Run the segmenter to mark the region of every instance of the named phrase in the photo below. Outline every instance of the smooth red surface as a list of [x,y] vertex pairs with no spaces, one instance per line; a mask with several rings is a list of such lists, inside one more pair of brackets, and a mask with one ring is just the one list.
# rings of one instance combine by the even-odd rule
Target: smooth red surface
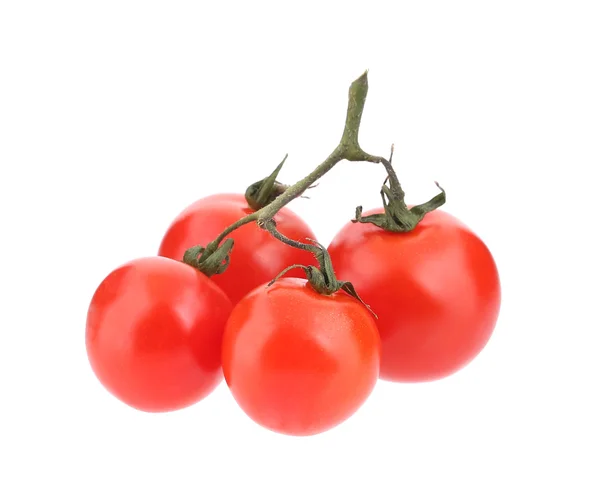
[[[427,215],[414,230],[408,233],[388,233],[370,224],[348,223],[335,237],[328,249],[339,279],[351,281],[359,294],[378,316],[377,324],[382,342],[381,378],[393,381],[407,382],[435,380],[451,374],[466,365],[482,350],[493,332],[499,312],[501,295],[498,272],[493,258],[485,244],[467,227],[448,213],[438,210]],[[383,211],[375,210],[365,214]]]
[[239,405],[254,421],[271,430],[290,435],[313,435],[334,427],[351,416],[369,396],[377,381],[380,357],[380,341],[373,317],[363,305],[343,292],[327,297],[317,293],[302,279],[286,278],[279,281],[269,288],[259,287],[237,304],[226,326],[223,342],[223,368],[225,379]]
[[90,364],[101,383],[115,396],[132,407],[149,412],[161,412],[179,409],[195,403],[210,393],[222,379],[220,356],[223,330],[232,306],[224,292],[205,276],[190,266],[163,257],[149,257],[132,261],[111,272],[100,285],[93,296],[87,316],[86,345]]
[[[316,264],[312,254],[286,245],[275,239],[268,232],[261,229],[254,222],[241,227],[230,235],[235,243],[229,267],[224,273],[212,276],[212,280],[224,290],[234,304],[256,287],[270,281],[285,268],[294,264]],[[226,228],[241,218],[253,212],[248,206],[244,196],[240,194],[219,194],[200,199],[181,212],[170,226],[163,239],[159,249],[159,255],[180,261],[188,248],[199,244],[204,246],[215,239]],[[283,208],[274,217],[279,231],[290,239],[306,242],[306,238],[316,239],[314,234],[303,220],[289,209]],[[304,277],[303,271],[297,269],[289,272],[288,277]]]

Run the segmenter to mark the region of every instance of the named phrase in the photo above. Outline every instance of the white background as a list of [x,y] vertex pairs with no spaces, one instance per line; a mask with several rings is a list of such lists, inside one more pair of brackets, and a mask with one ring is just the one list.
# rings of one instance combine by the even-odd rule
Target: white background
[[[600,159],[600,18],[597,1],[343,2],[281,2],[113,1],[7,1],[0,3],[0,242],[0,477],[76,476],[81,477],[295,476],[462,477],[600,476],[598,391],[599,361],[597,164]],[[334,430],[312,438],[295,439],[264,431],[244,416],[223,386],[199,405],[173,414],[149,415],[129,409],[103,390],[88,366],[84,344],[85,316],[93,290],[111,269],[132,258],[155,253],[166,226],[181,209],[201,196],[220,191],[240,191],[269,172],[286,153],[290,154],[281,179],[293,183],[324,159],[336,144],[343,128],[348,84],[369,67],[370,89],[360,139],[367,152],[386,155],[392,142],[396,143],[396,166],[411,203],[435,195],[434,179],[448,190],[446,210],[466,221],[487,243],[498,261],[504,293],[501,315],[492,341],[472,364],[447,380],[421,385],[381,384],[356,416]],[[383,171],[374,165],[342,163],[305,199],[292,204],[326,244],[359,205],[376,207]]]

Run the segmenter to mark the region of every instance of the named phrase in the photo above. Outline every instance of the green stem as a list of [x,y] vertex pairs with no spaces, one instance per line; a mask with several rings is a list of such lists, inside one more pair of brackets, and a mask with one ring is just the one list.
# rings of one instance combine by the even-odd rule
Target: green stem
[[[311,266],[306,267],[307,276],[313,287],[323,293],[333,293],[341,288],[358,298],[350,283],[337,281],[327,251],[318,244],[306,244],[291,240],[278,232],[273,219],[279,210],[295,199],[302,196],[304,192],[342,160],[382,163],[387,171],[390,187],[384,183],[381,192],[385,213],[362,217],[362,206],[357,208],[355,222],[372,223],[386,230],[405,232],[413,229],[426,213],[440,206],[445,200],[444,191],[429,202],[409,210],[404,202],[404,194],[390,160],[364,152],[360,146],[358,139],[361,120],[368,92],[367,70],[350,85],[345,125],[340,142],[330,155],[308,175],[294,185],[280,188],[273,194],[273,187],[276,183],[276,177],[283,163],[266,179],[252,185],[251,197],[258,191],[258,200],[254,203],[261,208],[230,225],[213,241],[204,248],[197,246],[186,253],[187,261],[208,275],[223,272],[229,260],[228,254],[232,247],[232,243],[221,244],[229,234],[246,224],[256,221],[277,239],[291,246],[312,252],[318,259],[321,270]],[[210,259],[215,254],[217,259]]]
[[220,244],[227,236],[240,227],[251,222],[253,222],[258,219],[258,210],[253,213],[243,217],[239,220],[227,227],[215,240],[208,244],[205,250],[210,253],[216,251]]
[[293,200],[301,195],[312,185],[334,167],[338,163],[345,159],[353,161],[364,161],[379,163],[383,158],[370,155],[361,150],[358,141],[359,128],[368,90],[367,72],[366,71],[351,84],[348,93],[348,103],[345,126],[340,143],[323,163],[303,179],[288,188],[269,204],[254,212],[242,218],[228,227],[213,241],[206,246],[204,254],[208,255],[215,252],[223,240],[231,233],[240,227],[251,222],[259,220],[265,222],[275,216],[277,212]]
[[308,244],[293,240],[289,238],[280,232],[276,227],[276,223],[274,219],[270,219],[265,221],[258,220],[258,226],[266,230],[270,233],[277,239],[285,244],[295,248],[307,251],[315,254],[319,253],[321,249],[316,245],[312,244]]
[[258,225],[272,234],[277,239],[287,245],[313,253],[318,262],[319,267],[296,264],[289,266],[279,273],[268,285],[269,287],[292,269],[301,268],[305,272],[307,280],[313,288],[319,293],[325,295],[330,295],[340,290],[344,291],[361,302],[377,318],[376,314],[372,310],[359,296],[351,282],[338,280],[334,272],[333,264],[326,248],[315,240],[307,238],[312,244],[308,244],[293,240],[289,238],[277,230],[275,221],[270,219],[265,222],[259,220]]

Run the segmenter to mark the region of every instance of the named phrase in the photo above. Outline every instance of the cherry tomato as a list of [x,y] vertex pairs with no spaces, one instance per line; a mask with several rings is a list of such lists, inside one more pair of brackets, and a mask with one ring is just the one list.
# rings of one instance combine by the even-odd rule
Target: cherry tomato
[[[485,244],[467,227],[448,213],[438,210],[428,214],[413,231],[406,233],[387,232],[371,224],[350,223],[341,229],[328,248],[336,273],[340,280],[351,281],[362,298],[378,316],[377,324],[382,342],[381,378],[401,382],[430,381],[450,375],[469,363],[486,345],[495,327],[500,307],[500,283],[494,259]],[[380,209],[366,214],[384,212]]]
[[[225,273],[213,275],[212,280],[224,290],[234,304],[254,288],[271,280],[286,267],[295,264],[307,265],[316,263],[311,253],[288,246],[273,238],[268,232],[261,229],[253,222],[236,230],[229,237],[233,237],[235,244],[230,264]],[[240,194],[219,194],[200,199],[181,212],[170,226],[163,239],[159,249],[159,255],[181,261],[186,250],[195,245],[206,245],[213,240],[232,223],[253,212],[249,207],[244,196]],[[313,232],[303,220],[289,209],[283,208],[274,216],[279,232],[294,240],[303,241],[307,238],[315,239]],[[296,271],[289,272],[291,276],[302,277],[302,272]]]
[[222,380],[220,355],[223,329],[232,307],[225,293],[204,275],[188,265],[162,257],[149,257],[131,261],[111,272],[100,285],[93,296],[87,316],[86,337],[87,353],[93,370],[100,381],[112,394],[127,404],[142,411],[155,412],[173,411],[191,405],[208,395]]
[[234,309],[226,326],[223,341],[223,368],[225,379],[235,399],[248,416],[260,425],[277,432],[290,435],[312,435],[328,430],[350,417],[365,401],[373,389],[378,377],[380,356],[380,341],[372,315],[360,302],[340,291],[330,296],[319,295],[304,279],[284,278],[268,288],[261,286],[242,299]]

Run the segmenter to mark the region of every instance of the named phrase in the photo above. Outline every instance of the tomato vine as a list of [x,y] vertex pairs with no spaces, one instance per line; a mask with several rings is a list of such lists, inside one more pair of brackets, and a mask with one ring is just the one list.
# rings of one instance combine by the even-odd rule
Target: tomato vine
[[287,245],[312,252],[319,263],[319,268],[298,264],[286,269],[282,274],[294,267],[301,267],[305,270],[308,280],[315,289],[322,294],[328,295],[343,289],[360,300],[351,283],[337,280],[326,248],[316,243],[307,244],[289,239],[277,231],[276,224],[273,218],[283,207],[301,195],[342,160],[380,164],[384,166],[388,176],[381,189],[384,212],[362,217],[362,206],[357,206],[354,222],[373,224],[382,229],[394,232],[407,232],[413,230],[426,214],[436,209],[445,203],[446,198],[445,191],[436,183],[442,192],[426,203],[409,208],[404,201],[405,194],[392,165],[392,156],[388,159],[367,153],[360,147],[358,139],[360,126],[368,91],[368,72],[366,71],[349,86],[346,120],[341,140],[329,156],[306,177],[291,186],[286,186],[275,180],[286,159],[287,155],[270,176],[250,186],[245,195],[254,212],[243,217],[228,227],[215,239],[205,246],[197,245],[187,250],[182,260],[209,276],[224,272],[229,263],[234,244],[232,238],[226,239],[236,229],[255,221],[259,226]]

